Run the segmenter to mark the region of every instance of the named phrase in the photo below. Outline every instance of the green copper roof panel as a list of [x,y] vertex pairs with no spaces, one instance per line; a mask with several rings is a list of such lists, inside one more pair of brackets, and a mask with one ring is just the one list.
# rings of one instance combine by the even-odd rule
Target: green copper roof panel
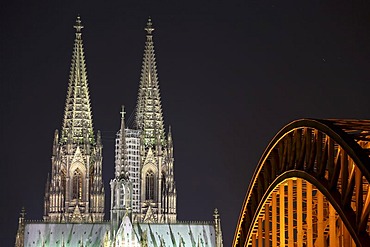
[[78,224],[66,223],[62,224],[52,223],[27,223],[25,227],[25,247],[47,247],[51,246],[56,247],[63,246],[67,247],[71,246],[76,247],[81,246],[81,240],[83,245],[83,246],[100,247],[105,234],[110,227],[110,223],[90,224]]
[[139,224],[137,223],[133,225],[135,231],[139,236],[146,233],[146,237],[148,246],[192,246],[200,247],[204,246],[215,246],[215,230],[213,224],[201,223],[191,223],[159,224]]

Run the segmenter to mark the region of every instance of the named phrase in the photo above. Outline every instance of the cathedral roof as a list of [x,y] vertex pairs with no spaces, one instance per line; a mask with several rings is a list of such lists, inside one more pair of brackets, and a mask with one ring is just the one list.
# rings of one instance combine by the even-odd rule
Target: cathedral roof
[[215,239],[215,231],[213,223],[201,222],[196,223],[194,222],[182,222],[184,223],[165,224],[155,223],[157,224],[147,223],[137,223],[133,224],[134,229],[136,233],[140,236],[146,235],[147,243],[148,246],[216,246]]
[[44,246],[95,246],[100,247],[105,235],[110,228],[110,224],[108,223],[73,224],[75,223],[27,223],[25,227],[24,242],[24,246],[30,247],[35,246],[35,247]]
[[[214,224],[211,222],[194,222],[162,223],[137,223],[131,224],[130,220],[123,220],[119,230],[117,231],[118,237],[123,240],[132,233],[138,243],[145,238],[148,246],[216,246],[215,242],[216,238]],[[34,247],[43,246],[95,246],[99,247],[107,240],[110,242],[108,234],[110,229],[110,222],[100,223],[87,223],[83,224],[73,223],[32,223],[28,222],[25,226],[24,239],[24,246]]]
[[70,71],[69,83],[66,100],[63,124],[62,128],[61,141],[66,142],[69,137],[72,138],[73,142],[83,142],[87,138],[90,143],[94,143],[93,125],[92,118],[92,111],[91,109],[89,92],[85,58],[82,37],[82,26],[80,17],[78,15],[74,28],[76,29],[74,46]]
[[157,142],[158,136],[163,145],[165,141],[164,136],[164,125],[161,102],[159,84],[154,48],[153,37],[152,32],[153,34],[154,28],[150,18],[149,18],[145,29],[147,33],[146,36],[145,50],[144,52],[140,83],[137,102],[135,121],[136,128],[142,130],[144,135],[144,142],[146,146],[152,146]]

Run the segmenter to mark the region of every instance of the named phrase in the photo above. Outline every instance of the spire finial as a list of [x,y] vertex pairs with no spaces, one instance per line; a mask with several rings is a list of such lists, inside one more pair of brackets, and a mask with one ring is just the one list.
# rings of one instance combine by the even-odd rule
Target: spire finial
[[22,207],[20,215],[24,220],[26,213],[25,207]]
[[121,119],[124,119],[124,116],[126,112],[124,110],[124,105],[122,105],[121,108],[121,113],[120,111],[121,117]]
[[149,16],[147,23],[147,25],[145,29],[147,31],[147,35],[152,35],[152,33],[154,30],[154,28],[151,21],[151,17]]
[[216,221],[217,218],[218,220],[219,218],[219,213],[217,208],[214,209],[214,214],[213,215]]
[[121,126],[120,133],[121,131],[120,138],[120,147],[121,159],[118,170],[115,170],[118,172],[117,175],[120,178],[128,178],[127,156],[127,151],[125,133],[125,125],[124,121],[125,121],[124,117],[125,113],[124,109],[124,105],[122,105],[121,112],[120,111],[121,117]]
[[81,24],[81,20],[80,15],[78,15],[76,21],[75,25],[73,26],[76,30],[76,33],[81,33],[82,28],[83,28],[85,27]]

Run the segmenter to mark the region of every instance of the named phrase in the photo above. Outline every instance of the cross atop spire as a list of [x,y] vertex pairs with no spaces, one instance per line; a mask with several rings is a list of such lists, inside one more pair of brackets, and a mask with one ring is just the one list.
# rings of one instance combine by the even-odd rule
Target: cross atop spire
[[145,29],[147,31],[147,35],[152,35],[153,30],[154,32],[154,27],[152,26],[151,17],[149,16],[147,23],[147,25]]
[[124,110],[124,105],[122,105],[120,115],[121,113],[121,119],[125,120],[124,119],[124,117],[126,112]]
[[81,37],[82,36],[77,34],[81,34],[81,30],[85,27],[81,24],[81,19],[79,15],[78,14],[75,25],[73,26],[76,30],[76,36],[77,36]]
[[120,137],[119,146],[120,144],[119,148],[121,157],[120,158],[119,164],[116,165],[116,177],[120,178],[124,178],[127,179],[128,177],[127,157],[127,150],[125,132],[125,119],[124,117],[125,113],[124,109],[124,105],[122,105],[121,112],[120,111],[121,117]]

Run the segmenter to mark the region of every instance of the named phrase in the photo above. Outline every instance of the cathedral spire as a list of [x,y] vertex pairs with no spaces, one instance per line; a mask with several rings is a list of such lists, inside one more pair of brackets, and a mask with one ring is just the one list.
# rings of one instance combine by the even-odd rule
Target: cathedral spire
[[62,128],[60,134],[56,130],[54,136],[53,149],[51,161],[52,171],[48,180],[44,200],[45,210],[44,221],[49,222],[102,222],[104,218],[104,188],[102,176],[102,146],[100,132],[98,132],[96,142],[93,130],[92,113],[91,109],[86,68],[82,38],[82,31],[83,27],[80,16],[78,16],[74,25],[75,31],[75,36],[65,108]]
[[84,52],[82,38],[82,32],[83,26],[79,15],[74,26],[75,30],[75,40],[70,71],[69,84],[67,94],[61,137],[61,141],[64,143],[67,141],[69,133],[73,143],[83,143],[87,136],[88,143],[94,143],[93,125],[92,118],[87,75]]
[[127,158],[127,151],[125,133],[125,120],[124,116],[125,114],[124,107],[122,104],[121,115],[121,121],[120,134],[121,132],[120,139],[120,148],[119,146],[121,156],[120,159],[119,165],[117,171],[117,177],[122,178],[128,178]]
[[153,147],[156,142],[157,136],[159,134],[161,143],[165,143],[164,135],[164,125],[161,102],[159,85],[154,48],[153,38],[152,34],[154,30],[150,16],[145,29],[146,33],[146,40],[142,68],[140,83],[137,102],[135,121],[136,128],[142,131],[144,136],[144,143],[146,147]]

